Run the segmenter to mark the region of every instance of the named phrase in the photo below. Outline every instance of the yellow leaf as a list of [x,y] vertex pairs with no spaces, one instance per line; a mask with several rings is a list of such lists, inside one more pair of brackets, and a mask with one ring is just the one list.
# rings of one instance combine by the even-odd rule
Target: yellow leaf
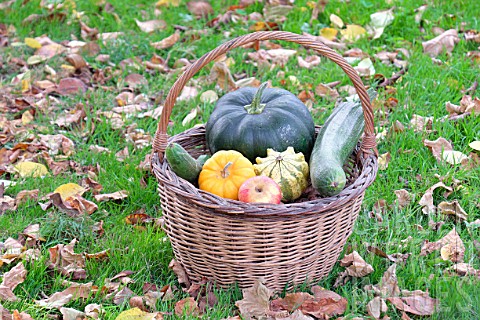
[[85,188],[75,183],[67,183],[57,187],[54,191],[54,193],[59,193],[62,200],[64,200],[68,198],[68,197],[77,196],[81,196],[86,190]]
[[28,37],[24,39],[25,44],[30,47],[34,49],[38,49],[42,47],[42,46],[37,40],[33,38],[28,38]]
[[361,37],[366,34],[366,29],[358,25],[348,25],[347,24],[346,29],[341,30],[341,32],[346,41],[352,41],[352,42],[357,40]]
[[33,121],[34,119],[33,115],[28,110],[26,111],[22,114],[22,124],[25,125]]
[[28,161],[24,161],[14,166],[15,170],[19,173],[22,178],[25,177],[42,177],[48,174],[48,170],[44,165],[37,163]]
[[335,39],[337,35],[338,31],[338,30],[331,28],[322,28],[320,31],[320,36],[321,36],[331,41]]
[[145,312],[140,309],[136,307],[135,308],[124,311],[119,314],[115,319],[116,320],[154,320],[159,319],[157,320],[163,319],[163,315],[162,314],[158,312],[152,313]]
[[157,7],[170,6],[178,7],[180,3],[180,0],[159,0],[156,4],[155,6]]
[[480,151],[480,141],[474,141],[470,143],[469,146],[473,149],[479,151]]
[[21,82],[21,87],[22,87],[21,89],[22,93],[28,92],[30,89],[30,80],[28,79],[22,79]]

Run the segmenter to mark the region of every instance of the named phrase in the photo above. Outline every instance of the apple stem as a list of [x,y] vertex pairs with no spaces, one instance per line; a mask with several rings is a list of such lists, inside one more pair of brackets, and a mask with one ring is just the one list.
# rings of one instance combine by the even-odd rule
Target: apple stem
[[224,167],[222,171],[221,170],[221,174],[222,178],[226,178],[228,177],[230,173],[229,173],[228,169],[232,164],[233,166],[233,162],[229,161]]

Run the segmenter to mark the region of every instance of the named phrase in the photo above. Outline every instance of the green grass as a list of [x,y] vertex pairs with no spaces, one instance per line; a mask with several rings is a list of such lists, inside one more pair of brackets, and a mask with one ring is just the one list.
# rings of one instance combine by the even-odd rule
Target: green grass
[[[77,239],[76,252],[95,253],[109,248],[111,256],[107,262],[87,261],[87,280],[101,287],[107,279],[124,270],[132,270],[135,283],[128,286],[137,294],[141,294],[143,283],[148,282],[161,286],[176,283],[176,277],[167,266],[174,255],[165,234],[152,226],[141,231],[124,223],[125,216],[141,209],[155,218],[162,215],[154,177],[135,168],[152,149],[135,149],[124,137],[121,130],[113,130],[107,120],[98,119],[97,112],[112,109],[125,76],[136,71],[146,77],[148,84],[135,91],[156,98],[161,105],[179,73],[164,74],[127,68],[105,83],[111,90],[98,89],[73,97],[59,97],[61,110],[72,109],[79,101],[85,105],[89,122],[88,128],[60,129],[50,124],[57,115],[37,110],[34,124],[39,127],[29,130],[34,134],[62,133],[74,141],[76,153],[69,158],[83,166],[98,164],[101,168],[96,179],[107,193],[125,189],[131,194],[124,201],[99,203],[99,210],[89,217],[71,218],[53,209],[44,212],[35,201],[30,201],[15,210],[0,216],[0,241],[16,236],[29,224],[40,223],[43,242],[41,261],[25,264],[28,271],[26,280],[14,291],[21,301],[13,303],[1,302],[6,309],[28,312],[34,319],[46,319],[57,311],[37,307],[32,301],[62,290],[64,277],[47,269],[48,248]],[[411,128],[380,141],[378,148],[380,153],[390,152],[392,158],[387,170],[379,171],[377,179],[367,190],[363,206],[348,245],[359,252],[375,269],[374,273],[364,278],[354,280],[335,290],[348,300],[347,319],[357,316],[367,316],[366,305],[373,296],[362,289],[366,284],[377,284],[390,262],[366,252],[365,243],[374,244],[388,253],[413,253],[404,265],[398,265],[397,272],[400,288],[429,291],[431,296],[440,299],[442,309],[431,318],[438,319],[480,319],[480,297],[478,293],[478,279],[452,276],[444,273],[450,262],[438,263],[439,252],[423,257],[419,255],[423,240],[436,241],[456,227],[466,246],[465,261],[480,269],[480,261],[472,240],[480,239],[480,228],[470,228],[439,216],[423,214],[418,203],[425,190],[438,181],[437,175],[445,178],[446,185],[457,178],[463,187],[449,196],[448,200],[457,199],[469,216],[469,222],[480,218],[478,194],[480,189],[480,169],[464,170],[437,162],[421,141],[443,137],[452,142],[455,150],[468,154],[470,141],[480,140],[480,117],[471,116],[459,122],[433,122],[433,133],[415,133]],[[316,34],[321,28],[330,25],[329,16],[333,13],[341,17],[345,23],[366,25],[372,13],[395,6],[395,19],[380,38],[374,40],[362,39],[348,47],[358,47],[371,56],[381,51],[404,48],[410,51],[408,72],[395,84],[398,106],[391,110],[387,118],[389,125],[397,120],[407,125],[414,114],[439,118],[446,116],[445,101],[458,104],[463,95],[462,91],[479,79],[479,66],[466,57],[467,52],[477,50],[478,44],[461,40],[449,56],[443,54],[439,57],[445,64],[437,65],[423,52],[421,42],[434,38],[433,27],[480,30],[480,9],[470,1],[440,1],[428,7],[423,16],[424,34],[414,20],[415,9],[422,5],[422,1],[395,1],[391,4],[378,0],[330,1],[312,24],[308,24],[311,10],[303,0],[295,2],[295,7],[280,26],[282,30],[300,33],[304,31]],[[0,23],[14,26],[16,31],[10,42],[23,42],[24,38],[45,35],[58,42],[81,38],[80,25],[73,16],[74,10],[83,14],[82,21],[102,32],[124,32],[123,36],[106,44],[98,41],[101,54],[109,54],[115,70],[120,70],[117,65],[125,59],[139,57],[145,62],[155,54],[168,58],[170,68],[180,58],[195,59],[231,38],[247,33],[251,22],[237,21],[212,29],[205,27],[206,20],[196,20],[188,11],[184,0],[179,7],[163,8],[159,18],[166,21],[168,27],[150,34],[141,33],[134,21],[155,19],[154,10],[155,1],[112,1],[114,12],[108,12],[99,1],[88,0],[76,1],[75,9],[68,5],[54,12],[64,13],[63,20],[40,19],[35,24],[23,24],[23,20],[31,14],[49,14],[48,10],[40,7],[40,0],[16,1],[11,7],[0,12]],[[274,86],[282,86],[282,78],[277,75],[280,70],[299,79],[301,85],[296,87],[287,82],[286,88],[296,95],[309,86],[340,80],[342,85],[349,84],[349,78],[334,64],[323,58],[320,65],[310,70],[298,68],[296,58],[291,58],[285,67],[259,71],[251,64],[246,63],[248,50],[239,48],[228,53],[236,63],[230,68],[233,74],[245,72],[261,81],[271,80]],[[171,117],[173,124],[168,133],[173,135],[207,120],[214,105],[201,103],[198,97],[193,100],[176,104]],[[18,184],[5,192],[13,197],[21,190],[39,189],[42,197],[63,183],[79,181],[87,175],[68,172],[42,179],[15,179]],[[12,93],[20,95],[19,87],[11,84],[12,79],[22,71],[9,63],[13,57],[29,58],[35,50],[25,46],[0,48],[0,90],[14,87]],[[221,319],[236,314],[235,301],[242,297],[238,288],[216,291],[220,303],[204,315],[204,319]],[[381,223],[368,216],[376,200],[384,199],[391,205],[395,200],[394,191],[402,188],[415,195],[413,203],[402,209],[392,206],[385,214]],[[148,43],[158,41],[173,33],[175,24],[194,30],[205,30],[208,34],[195,40],[188,38],[165,50],[156,50]],[[127,304],[116,306],[98,294],[85,300],[73,301],[66,306],[80,310],[90,303],[101,303],[106,311],[105,319],[114,319],[120,312],[129,308]],[[124,117],[125,126],[135,124],[153,136],[157,123],[150,118]],[[335,104],[317,97],[315,108],[327,110],[316,115],[316,123],[321,124]],[[181,122],[194,105],[198,105],[203,112],[185,128]],[[239,1],[212,1],[215,17]],[[399,69],[376,60],[375,65],[377,72],[389,77]],[[344,269],[337,265],[329,276],[318,283],[331,290],[338,273]],[[175,301],[157,303],[158,310],[172,312],[174,303],[186,295],[177,290]],[[112,154],[94,154],[87,149],[94,143],[109,148]],[[98,238],[92,230],[93,223],[104,220],[105,236]],[[129,148],[130,156],[124,163],[116,161],[114,154],[125,147]],[[47,62],[57,72],[65,62],[63,54]],[[244,15],[262,11],[263,4],[257,3],[239,12]],[[44,78],[43,63],[30,68],[35,79]],[[85,56],[92,69],[104,69],[109,65]],[[298,49],[298,55],[304,57],[312,54],[294,44],[280,42],[284,47]],[[439,221],[447,221],[438,232],[427,227],[429,220]],[[393,319],[400,319],[401,314],[390,305],[388,315]],[[213,90],[223,94],[213,84],[203,86],[202,91]],[[210,69],[209,65],[198,73],[198,77],[208,76]],[[10,148],[24,138],[19,137],[3,147]],[[435,203],[445,200],[440,192],[435,192]],[[19,113],[6,115],[9,119],[20,117]],[[410,236],[411,240],[404,245],[400,241]],[[92,194],[86,193],[85,198],[94,201]],[[2,266],[0,274],[8,271],[9,267]],[[366,85],[372,84],[372,79],[364,79]],[[377,111],[376,124],[381,122]]]

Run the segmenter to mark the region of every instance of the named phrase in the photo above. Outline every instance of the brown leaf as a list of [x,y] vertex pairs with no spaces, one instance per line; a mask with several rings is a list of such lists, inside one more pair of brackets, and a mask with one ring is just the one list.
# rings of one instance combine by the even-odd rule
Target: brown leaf
[[258,279],[253,286],[247,289],[242,290],[243,295],[243,299],[235,302],[235,305],[239,308],[241,316],[247,319],[251,319],[253,317],[264,317],[268,314],[269,310],[269,302],[270,298],[274,291],[269,289]]
[[127,145],[126,147],[115,154],[116,160],[122,162],[129,157],[129,151]]
[[180,33],[177,29],[177,31],[168,37],[160,41],[152,43],[149,43],[156,49],[161,50],[169,48],[173,46],[180,38]]
[[[34,320],[30,315],[24,312],[19,313],[18,310],[15,310],[13,311],[12,320]],[[0,309],[0,316],[2,316],[1,311]],[[1,305],[0,308],[1,310]]]
[[147,307],[144,304],[143,298],[140,296],[134,296],[129,299],[129,304],[131,308],[138,308],[143,311],[146,312],[148,312],[149,311]]
[[470,276],[468,275],[476,276],[480,278],[480,270],[475,269],[471,264],[463,263],[458,263],[447,269],[448,270],[454,270],[458,275],[463,276]]
[[433,194],[435,190],[436,189],[440,187],[445,189],[450,192],[454,190],[451,187],[447,186],[442,182],[439,182],[434,185],[425,191],[424,195],[422,197],[419,202],[419,204],[423,207],[421,211],[425,214],[435,213],[436,212],[436,208],[434,204],[433,203]]
[[189,297],[178,301],[175,305],[175,313],[178,317],[191,316],[198,316],[200,315],[200,311],[198,306],[197,303],[193,297]]
[[412,194],[410,194],[407,190],[403,189],[399,189],[401,190],[395,190],[394,192],[397,197],[396,202],[399,208],[404,208],[410,204],[412,199]]
[[67,111],[63,114],[57,117],[56,121],[52,121],[49,123],[58,125],[60,127],[69,127],[74,124],[79,124],[81,120],[82,120],[86,117],[86,113],[82,104],[78,104],[75,109],[68,111]]
[[421,295],[413,295],[415,296],[403,297],[391,297],[387,299],[390,302],[398,309],[407,312],[417,315],[422,316],[428,316],[433,314],[439,304],[439,300],[431,298],[432,297]]
[[48,148],[49,155],[56,155],[60,153],[60,152],[64,155],[69,156],[74,154],[75,150],[75,146],[73,141],[62,134],[48,135],[39,134],[40,144]]
[[12,290],[6,286],[0,285],[0,301],[4,301],[13,302],[18,301],[18,297],[16,297]]
[[389,152],[379,155],[378,162],[379,170],[386,170],[391,159],[391,156]]
[[90,260],[104,260],[108,259],[109,253],[110,253],[110,249],[106,249],[106,250],[101,251],[93,254],[85,253],[85,259]]
[[429,54],[432,57],[436,57],[440,54],[445,50],[448,54],[452,52],[456,43],[460,41],[457,31],[455,29],[451,29],[446,31],[440,35],[428,41],[422,43],[423,48],[425,53]]
[[152,221],[152,217],[147,214],[143,213],[139,212],[141,213],[135,213],[131,214],[124,218],[127,225],[142,225],[148,222]]
[[359,255],[357,251],[354,251],[350,254],[345,256],[340,262],[340,266],[346,267],[346,271],[349,276],[356,277],[363,277],[373,272],[374,271],[372,266],[364,261],[364,259]]
[[7,288],[13,291],[17,286],[18,284],[23,283],[26,277],[27,270],[25,268],[22,262],[19,262],[18,264],[9,271],[3,274],[3,280],[1,284],[0,282],[0,286],[6,287]]
[[285,311],[291,312],[297,309],[308,299],[313,300],[315,299],[315,297],[305,292],[297,292],[293,293],[287,293],[284,298],[274,299],[276,300],[271,301],[270,305],[270,309],[274,311],[287,310]]
[[66,49],[65,47],[59,44],[55,43],[51,43],[43,46],[40,48],[36,50],[35,55],[43,57],[49,59],[64,52]]
[[80,92],[84,93],[87,89],[87,85],[84,82],[77,78],[63,78],[65,79],[61,79],[59,83],[57,88],[57,92],[61,95],[72,95],[77,94]]
[[104,194],[100,194],[94,195],[95,200],[97,201],[101,201],[120,200],[125,198],[129,196],[129,192],[125,190],[121,190],[113,193]]
[[457,200],[453,200],[452,202],[448,202],[444,201],[438,204],[437,208],[439,213],[441,213],[447,215],[451,215],[458,219],[462,221],[466,221],[468,216],[468,215],[460,205]]
[[465,250],[465,247],[462,240],[454,228],[444,237],[438,241],[443,245],[440,249],[441,256],[443,260],[447,260],[458,263],[463,262]]
[[127,287],[125,286],[118,292],[114,295],[113,302],[116,305],[120,305],[124,303],[128,298],[128,300],[133,296],[135,295],[134,292]]
[[383,298],[390,297],[394,297],[398,296],[400,292],[400,288],[398,286],[398,282],[396,274],[396,264],[393,264],[386,270],[380,281],[377,285],[369,285],[365,286],[365,290],[372,290],[378,295]]
[[425,117],[414,114],[411,119],[410,122],[410,127],[413,128],[414,132],[421,132],[426,131],[428,132],[432,130],[432,127],[434,118],[432,117]]
[[67,245],[57,244],[56,246],[49,248],[50,260],[50,267],[55,269],[62,273],[62,274],[72,276],[73,279],[82,279],[86,278],[86,273],[84,269],[85,265],[85,259],[82,254],[74,253],[73,248],[78,240],[74,239]]
[[186,272],[182,265],[174,259],[172,259],[168,266],[176,275],[178,279],[178,281],[183,288],[189,288],[191,285],[190,281]]
[[209,80],[212,81],[216,80],[219,87],[226,91],[230,91],[237,88],[235,81],[226,62],[224,61],[218,61],[214,63],[209,76]]
[[368,245],[370,246],[367,247],[367,251],[371,252],[378,256],[385,258],[395,263],[403,263],[408,259],[411,254],[409,253],[403,254],[401,253],[387,254],[383,251],[377,247]]
[[85,319],[85,313],[72,308],[68,308],[62,307],[59,310],[63,317],[62,319],[65,320],[74,320]]
[[206,18],[214,13],[213,9],[210,3],[209,2],[200,0],[201,1],[191,1],[187,3],[187,7],[190,12],[198,18]]
[[167,26],[166,22],[163,20],[151,20],[143,22],[139,21],[140,20],[135,19],[135,22],[142,32],[149,33],[151,33],[157,30],[161,30],[166,28]]
[[33,189],[35,190],[23,190],[18,193],[15,198],[15,204],[18,205],[26,202],[29,200],[37,200],[39,191],[38,189]]
[[442,155],[444,151],[453,151],[453,148],[450,142],[445,139],[441,137],[434,141],[433,141],[426,139],[423,141],[424,145],[428,147],[432,152],[433,156],[438,160],[436,161],[442,161]]
[[[297,57],[298,62],[299,66],[303,68],[310,69],[319,64],[320,64],[321,60],[319,56],[313,55],[314,56],[309,56],[305,57],[305,59],[300,56]],[[331,88],[328,89],[332,90]]]
[[367,310],[368,314],[376,319],[380,319],[381,314],[387,312],[388,308],[386,304],[384,299],[380,297],[376,297],[370,301],[367,305]]
[[142,85],[147,85],[148,83],[146,79],[143,75],[137,73],[134,73],[127,75],[124,80],[127,85],[131,88],[136,88]]
[[304,314],[312,316],[319,319],[328,319],[333,316],[342,314],[346,311],[347,305],[347,300],[339,295],[332,291],[326,290],[318,286],[313,286],[312,289],[315,299],[313,300],[306,300],[298,309]]
[[315,87],[315,94],[323,98],[327,98],[328,100],[333,101],[339,97],[339,94],[337,90],[335,89],[333,89],[326,85],[321,83]]

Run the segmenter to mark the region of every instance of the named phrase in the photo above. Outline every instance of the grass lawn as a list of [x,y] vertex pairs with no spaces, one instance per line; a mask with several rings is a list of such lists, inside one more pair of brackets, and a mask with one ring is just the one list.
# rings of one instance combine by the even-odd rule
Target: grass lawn
[[[107,119],[106,112],[117,106],[116,96],[127,89],[128,74],[138,73],[146,80],[134,88],[135,95],[144,94],[149,109],[162,105],[169,89],[181,73],[178,63],[185,59],[193,61],[225,41],[249,32],[253,22],[245,18],[252,13],[263,11],[262,1],[236,10],[237,19],[214,27],[206,27],[207,21],[225,12],[239,1],[211,1],[214,14],[205,19],[198,19],[190,13],[184,0],[177,6],[164,6],[155,11],[155,1],[94,0],[64,1],[17,1],[0,10],[0,23],[9,28],[9,45],[0,48],[0,107],[8,108],[12,97],[22,98],[21,81],[15,78],[28,70],[31,83],[47,78],[46,64],[57,72],[56,83],[69,72],[65,52],[39,64],[20,66],[14,59],[28,60],[36,50],[24,44],[25,39],[45,35],[55,42],[62,43],[77,39],[83,41],[80,21],[100,33],[123,32],[116,39],[109,41],[94,40],[99,45],[95,54],[81,54],[89,65],[88,80],[107,77],[83,93],[71,95],[53,94],[42,107],[36,105],[0,115],[0,127],[5,133],[4,120],[21,119],[25,110],[35,110],[34,119],[18,134],[2,143],[1,148],[10,150],[21,142],[32,142],[34,136],[61,133],[74,142],[74,152],[67,157],[80,167],[94,166],[95,180],[103,186],[102,194],[128,190],[128,198],[116,201],[97,202],[90,191],[83,196],[99,206],[93,214],[71,217],[55,208],[43,210],[38,203],[47,200],[28,200],[13,210],[0,215],[0,244],[10,237],[15,238],[29,225],[39,223],[42,238],[40,259],[34,262],[24,262],[27,272],[26,279],[13,291],[19,300],[15,302],[0,301],[5,309],[25,311],[35,319],[50,319],[50,315],[60,315],[59,310],[39,307],[33,302],[65,289],[64,281],[70,278],[48,269],[49,248],[78,239],[74,252],[94,253],[110,249],[108,261],[86,260],[86,280],[101,288],[115,275],[126,270],[133,271],[129,288],[137,295],[141,295],[144,283],[152,283],[160,287],[169,284],[179,286],[176,275],[168,268],[173,253],[165,233],[151,223],[141,227],[126,224],[125,219],[128,215],[141,212],[158,219],[162,216],[154,175],[137,167],[151,151],[151,141],[135,146],[131,133],[154,135],[157,123],[155,119],[124,113],[117,119]],[[479,276],[460,277],[446,271],[454,262],[442,259],[438,250],[426,256],[419,255],[425,239],[433,242],[442,238],[455,227],[465,246],[464,262],[480,270],[480,223],[471,223],[480,218],[480,167],[469,169],[436,160],[423,141],[442,137],[451,142],[453,149],[468,155],[473,151],[469,144],[480,139],[480,116],[471,115],[459,120],[440,120],[449,115],[444,105],[447,101],[459,105],[466,89],[479,80],[480,64],[467,54],[478,50],[479,42],[464,40],[464,30],[480,30],[480,6],[473,1],[429,1],[420,23],[415,21],[416,10],[425,2],[414,0],[331,0],[310,24],[314,1],[297,0],[284,21],[278,23],[280,30],[318,35],[322,28],[330,26],[330,14],[336,14],[347,24],[366,26],[370,20],[370,14],[395,7],[393,20],[379,39],[363,38],[347,45],[346,49],[359,48],[372,58],[376,73],[388,78],[401,69],[392,64],[388,65],[373,56],[383,51],[408,50],[408,56],[400,54],[401,59],[408,62],[408,71],[391,87],[381,89],[374,109],[377,133],[387,130],[397,121],[406,126],[403,132],[392,132],[378,142],[378,152],[392,156],[387,168],[379,171],[376,181],[367,189],[364,202],[346,250],[356,250],[375,270],[364,278],[356,278],[337,288],[332,288],[337,276],[344,268],[338,265],[319,285],[336,292],[349,300],[345,318],[368,317],[366,305],[374,296],[363,289],[367,284],[377,284],[392,262],[366,251],[368,244],[377,246],[387,253],[412,253],[404,264],[398,263],[397,274],[400,289],[427,291],[440,301],[440,308],[432,319],[480,319]],[[348,77],[333,63],[322,58],[320,64],[310,69],[298,67],[297,56],[304,57],[314,54],[292,43],[275,42],[298,52],[283,66],[257,68],[247,56],[255,49],[239,48],[228,53],[233,62],[229,66],[232,74],[255,78],[261,82],[271,80],[272,85],[285,88],[298,96],[303,90],[313,91],[318,84],[340,81],[339,87],[350,84]],[[215,104],[200,101],[200,93],[210,90],[225,94],[217,85],[204,81],[210,74],[211,64],[199,72],[193,85],[200,91],[193,99],[176,102],[171,118],[170,136],[207,121]],[[38,189],[40,199],[65,183],[78,183],[89,175],[87,171],[69,169],[60,174],[37,178],[23,178],[0,169],[0,179],[16,181],[4,194],[14,198],[20,191]],[[456,200],[469,216],[464,223],[440,214],[424,214],[418,202],[427,189],[440,181],[457,188],[445,198],[441,188],[433,193],[434,204]],[[423,50],[422,43],[437,36],[438,28],[458,30],[460,39],[451,53],[442,53],[433,60]],[[221,319],[236,315],[235,301],[242,299],[241,289],[216,290],[219,303],[202,316],[206,319]],[[103,319],[115,319],[121,312],[130,308],[128,301],[118,306],[100,292],[85,298],[71,301],[65,306],[83,311],[86,305],[94,303],[102,305],[105,311]],[[64,127],[51,123],[79,104],[83,105],[87,120],[78,125]],[[334,101],[315,95],[313,107],[316,124],[322,124],[334,106]],[[124,64],[126,60],[153,61],[159,57],[166,59],[170,73],[146,68],[143,63]],[[176,301],[188,296],[180,290],[174,290],[175,298],[168,301],[158,301],[156,307],[158,311],[173,312]],[[165,20],[165,27],[150,33],[142,32],[135,21]],[[414,115],[434,118],[430,128],[417,132],[410,122]],[[151,44],[172,35],[178,29],[180,40],[167,49],[155,49]],[[395,190],[405,189],[413,195],[412,202],[403,208],[395,204]],[[381,198],[388,204],[379,223],[370,213]],[[389,304],[388,317],[400,320],[402,313]],[[196,106],[199,110],[193,120],[182,125],[183,120]],[[98,153],[90,151],[93,144],[108,148],[111,152]],[[122,161],[118,161],[115,154],[126,148],[130,154]],[[0,278],[17,263],[0,265]],[[98,236],[93,227],[103,220],[104,235]],[[374,85],[375,77],[362,77],[366,85]],[[431,222],[446,222],[437,229],[430,227]],[[32,23],[24,20],[33,14],[40,15]],[[40,97],[30,94],[29,101],[39,102]],[[108,60],[95,59],[99,54],[110,56]],[[53,10],[46,6],[59,3],[63,4]],[[114,121],[121,121],[121,127],[114,127]],[[66,160],[56,155],[55,161]]]

